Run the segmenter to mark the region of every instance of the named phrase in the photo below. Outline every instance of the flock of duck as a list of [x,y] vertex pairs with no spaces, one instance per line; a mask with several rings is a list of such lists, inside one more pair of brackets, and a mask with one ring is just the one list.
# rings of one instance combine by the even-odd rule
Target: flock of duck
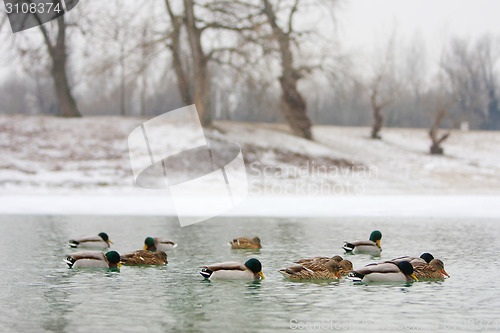
[[[279,271],[285,278],[295,280],[338,280],[345,276],[354,281],[369,282],[404,282],[433,279],[442,279],[449,276],[444,268],[444,263],[429,253],[424,253],[419,257],[413,257],[407,256],[396,258],[380,263],[373,263],[359,269],[354,269],[352,263],[338,255],[331,257],[313,257],[296,260],[293,265]],[[167,255],[164,251],[177,247],[176,243],[168,239],[147,237],[144,242],[144,249],[119,255],[116,251],[101,252],[97,251],[78,252],[68,256],[64,261],[72,268],[117,268],[123,265],[133,266],[144,265],[167,265]],[[236,262],[226,262],[202,266],[200,273],[205,279],[264,279],[261,262],[254,257],[244,263]],[[346,254],[363,254],[380,255],[382,250],[380,243],[383,234],[377,230],[372,232],[368,240],[358,240],[347,242],[342,246]],[[69,245],[74,248],[109,248],[112,243],[106,233],[101,233],[96,236],[84,237],[70,240]],[[236,238],[229,243],[233,249],[262,249],[260,238],[256,237],[251,238]]]

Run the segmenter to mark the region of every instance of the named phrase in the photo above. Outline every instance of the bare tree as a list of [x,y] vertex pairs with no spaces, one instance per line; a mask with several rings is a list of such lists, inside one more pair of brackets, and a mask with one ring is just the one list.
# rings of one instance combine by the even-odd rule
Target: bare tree
[[297,85],[298,81],[303,77],[303,72],[306,68],[299,68],[294,66],[294,59],[291,44],[293,41],[294,28],[293,19],[298,10],[300,0],[295,0],[288,13],[288,20],[286,28],[279,26],[275,8],[268,0],[263,0],[264,12],[271,27],[274,40],[278,43],[279,47],[280,60],[282,69],[280,78],[279,78],[282,91],[282,103],[284,110],[285,117],[295,135],[308,139],[313,139],[311,128],[311,122],[307,114],[307,106],[304,99],[298,90]]
[[395,47],[395,33],[393,32],[388,41],[380,59],[377,59],[373,66],[373,77],[369,82],[368,87],[370,91],[370,104],[372,111],[374,120],[372,125],[371,134],[371,138],[376,139],[381,139],[380,132],[383,126],[384,117],[381,111],[395,101],[396,92],[395,71],[395,61],[394,57]]
[[56,30],[53,34],[48,30],[44,24],[40,24],[38,27],[43,36],[43,38],[46,48],[51,60],[51,72],[53,79],[60,112],[64,117],[81,117],[75,100],[72,93],[70,85],[68,81],[67,68],[68,54],[67,41],[66,39],[68,26],[63,15],[56,19]]
[[499,77],[495,69],[499,59],[500,59],[500,45],[497,39],[493,39],[490,35],[485,35],[476,42],[476,56],[478,61],[479,71],[481,77],[488,97],[487,106],[487,112],[486,121],[480,126],[485,129],[500,129],[500,103],[498,93]]
[[[449,47],[444,53],[443,67],[451,83],[455,94],[460,97],[458,100],[458,104],[463,114],[468,116],[469,120],[473,120],[478,125],[484,128],[499,126],[490,123],[491,120],[496,121],[500,121],[500,111],[498,108],[498,78],[495,69],[497,63],[500,58],[500,49],[495,45],[495,41],[488,36],[484,36],[474,44],[465,39],[460,39],[456,38],[451,41]],[[493,119],[489,119],[491,114]]]
[[441,145],[450,135],[452,133],[448,130],[446,133],[440,134],[440,127],[443,120],[448,114],[452,106],[456,101],[450,97],[438,92],[438,96],[436,98],[432,120],[431,126],[429,131],[429,135],[431,139],[432,143],[430,149],[430,154],[436,154],[441,155],[444,151]]
[[450,87],[450,80],[446,78],[443,72],[445,66],[442,62],[440,66],[440,71],[437,78],[437,85],[429,95],[427,101],[427,107],[429,108],[431,117],[431,125],[429,130],[429,134],[432,143],[430,149],[430,153],[434,155],[442,155],[444,151],[441,145],[450,135],[450,131],[440,134],[440,128],[444,119],[449,115],[450,110],[455,103],[457,99]]
[[383,109],[389,105],[394,102],[395,98],[391,96],[385,97],[381,97],[381,86],[384,75],[378,75],[374,80],[371,85],[370,100],[370,104],[372,109],[374,120],[372,127],[371,134],[371,138],[376,139],[381,139],[380,132],[382,128],[384,119],[382,112]]
[[[201,120],[202,125],[206,127],[211,126],[213,120],[211,95],[212,91],[210,68],[209,63],[213,62],[219,65],[227,65],[235,68],[234,59],[225,59],[227,55],[245,57],[244,46],[229,42],[235,38],[227,34],[240,34],[244,31],[251,31],[256,25],[253,21],[258,16],[255,12],[258,7],[249,1],[239,1],[217,0],[206,2],[191,0],[184,0],[181,14],[175,14],[170,0],[165,0],[167,11],[172,26],[168,34],[168,46],[172,54],[172,62],[177,78],[179,92],[185,105],[195,104]],[[183,48],[182,31],[183,26],[187,37],[187,43],[189,51],[187,57],[182,56]],[[227,38],[214,38],[214,34],[223,32]],[[212,34],[206,32],[212,30]],[[207,44],[212,46],[206,48]]]

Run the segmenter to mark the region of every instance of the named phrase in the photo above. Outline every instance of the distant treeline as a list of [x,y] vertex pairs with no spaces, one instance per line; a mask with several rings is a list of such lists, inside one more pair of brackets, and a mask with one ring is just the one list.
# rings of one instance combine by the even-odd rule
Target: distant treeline
[[[440,59],[431,60],[438,65],[430,66],[426,46],[421,40],[402,41],[394,34],[378,44],[380,51],[373,51],[363,59],[341,51],[340,42],[315,30],[315,13],[327,10],[336,14],[320,16],[326,21],[342,14],[335,1],[248,0],[236,1],[154,1],[148,2],[87,0],[66,16],[26,33],[10,34],[2,32],[2,49],[24,69],[23,74],[14,71],[0,83],[0,114],[47,114],[69,116],[117,115],[150,117],[190,104],[196,104],[205,126],[213,120],[227,120],[251,122],[288,122],[295,134],[311,139],[310,124],[358,126],[374,126],[372,136],[377,138],[381,125],[398,127],[453,128],[466,121],[472,129],[500,129],[499,85],[500,81],[497,63],[500,58],[500,40],[494,36],[485,36],[477,40],[453,38],[443,45]],[[109,15],[101,17],[104,9]]]

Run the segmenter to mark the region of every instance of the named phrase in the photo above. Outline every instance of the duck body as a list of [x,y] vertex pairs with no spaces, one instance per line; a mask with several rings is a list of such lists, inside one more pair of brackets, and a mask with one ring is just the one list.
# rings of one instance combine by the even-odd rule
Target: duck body
[[69,242],[70,247],[75,248],[92,248],[96,249],[109,248],[111,242],[107,234],[102,232],[95,236],[89,236],[72,239]]
[[265,277],[262,275],[262,266],[260,262],[256,259],[249,259],[246,263],[234,262],[227,262],[219,263],[201,267],[200,274],[207,279],[213,280],[220,279],[226,280],[229,279],[236,279],[257,280]]
[[97,251],[89,251],[83,252],[75,253],[67,257],[64,261],[68,264],[69,268],[115,268],[119,267],[120,255],[115,251],[111,251],[104,253]]
[[370,282],[408,282],[413,279],[418,280],[414,275],[412,266],[408,261],[403,261],[399,263],[388,262],[377,264],[372,264],[368,265],[363,268],[354,271],[349,274],[349,278],[355,281]]
[[382,250],[380,245],[380,241],[382,237],[381,231],[376,230],[371,233],[369,240],[356,240],[347,242],[343,245],[343,249],[348,253],[359,254],[366,254],[379,255]]
[[341,256],[337,255],[334,256],[330,258],[325,256],[321,256],[305,258],[294,261],[294,263],[302,264],[302,263],[314,261],[326,262],[330,260],[333,260],[338,263],[342,261],[343,259]]
[[131,266],[154,265],[164,265],[168,263],[167,258],[167,254],[163,251],[159,251],[153,252],[145,250],[136,251],[124,254],[121,257],[121,263],[124,265]]
[[240,238],[236,238],[232,240],[229,244],[230,244],[232,249],[258,249],[262,248],[260,238],[258,237],[248,238],[242,237]]
[[331,260],[336,261],[339,267],[339,275],[348,275],[349,272],[353,270],[353,266],[351,261],[343,259],[341,256],[337,255],[330,258],[326,257],[315,257],[300,259],[296,261],[294,261],[294,263],[301,264],[312,262],[317,262],[324,265]]
[[336,280],[341,279],[339,272],[339,266],[337,262],[330,259],[325,262],[320,260],[316,260],[305,262],[301,264],[296,264],[284,269],[278,271],[286,278],[296,280]]
[[169,250],[174,248],[178,246],[177,245],[176,243],[168,239],[155,237],[155,238],[151,237],[147,237],[145,240],[145,245],[143,250],[152,251],[152,252]]
[[419,279],[444,279],[446,275],[446,277],[450,277],[444,268],[444,263],[439,259],[434,259],[427,263],[418,263],[412,264],[415,272],[415,276]]

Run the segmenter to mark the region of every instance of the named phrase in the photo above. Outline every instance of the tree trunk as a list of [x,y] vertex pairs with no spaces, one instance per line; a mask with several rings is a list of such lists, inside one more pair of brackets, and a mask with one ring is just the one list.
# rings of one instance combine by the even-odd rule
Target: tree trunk
[[430,153],[433,155],[442,155],[444,152],[443,148],[438,145],[432,144],[430,148]]
[[439,102],[436,114],[429,131],[429,135],[431,139],[432,143],[430,149],[430,153],[434,155],[441,155],[445,152],[441,146],[442,142],[448,138],[451,133],[450,132],[443,134],[439,139],[438,136],[439,128],[442,121],[448,113],[448,109],[452,106],[452,102],[443,104],[440,100]]
[[282,75],[280,78],[280,82],[282,90],[282,103],[284,110],[285,117],[293,133],[298,136],[312,140],[311,123],[307,115],[307,110],[306,103],[297,88],[297,83],[301,76],[293,66],[293,54],[290,48],[290,32],[286,33],[278,26],[276,16],[272,7],[268,0],[263,0],[265,14],[272,29],[274,39],[278,42],[281,56]]
[[373,110],[374,120],[374,122],[372,126],[371,138],[376,139],[381,139],[381,137],[379,133],[382,128],[383,124],[383,120],[384,118],[381,112],[381,108],[377,106],[372,106]]
[[297,80],[289,75],[287,75],[280,78],[280,82],[282,89],[282,104],[284,108],[285,117],[293,133],[298,136],[311,140],[312,139],[311,124],[306,112],[306,103],[297,89]]
[[191,90],[188,78],[186,73],[184,69],[184,66],[181,55],[181,48],[180,35],[183,22],[182,17],[176,16],[173,12],[171,8],[169,0],[165,0],[166,7],[170,18],[173,30],[171,36],[171,42],[168,46],[171,51],[172,55],[172,62],[173,68],[176,74],[178,90],[184,106],[187,106],[193,104],[193,99],[191,94]]
[[66,25],[64,20],[64,16],[60,16],[57,20],[58,26],[58,31],[55,45],[52,45],[45,29],[41,27],[43,35],[52,60],[52,70],[51,72],[53,77],[60,114],[65,117],[81,117],[81,116],[71,92],[71,89],[68,82],[66,68],[67,60],[65,40]]
[[186,14],[186,25],[191,52],[194,74],[194,103],[196,106],[202,126],[207,127],[211,125],[212,121],[210,85],[210,79],[208,71],[208,57],[204,54],[201,42],[201,30],[197,28],[194,13],[194,5],[193,0],[184,0],[184,6]]
[[119,62],[120,68],[120,115],[125,117],[126,113],[126,97],[125,66],[125,62],[124,57],[125,57],[123,48],[121,48],[120,51],[120,58]]

